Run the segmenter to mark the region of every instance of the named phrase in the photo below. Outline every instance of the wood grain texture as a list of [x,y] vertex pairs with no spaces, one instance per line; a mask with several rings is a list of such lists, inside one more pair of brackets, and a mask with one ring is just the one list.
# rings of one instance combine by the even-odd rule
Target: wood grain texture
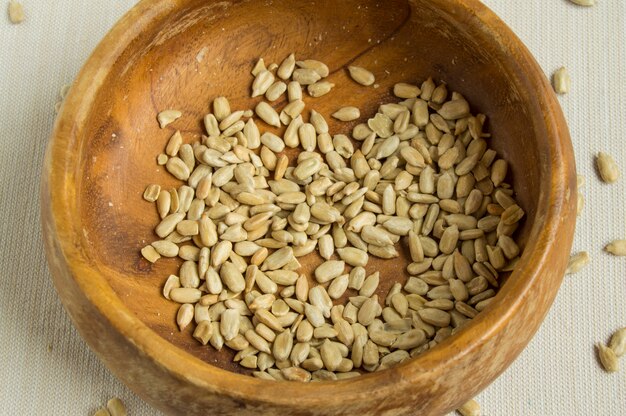
[[[355,1],[262,1],[144,0],[128,13],[104,39],[83,68],[67,98],[48,147],[42,181],[42,221],[50,269],[59,295],[82,336],[112,371],[144,399],[167,413],[184,415],[279,414],[285,415],[378,414],[439,415],[455,407],[487,386],[516,358],[535,332],[558,291],[571,246],[576,208],[575,167],[568,131],[552,90],[534,59],[510,30],[477,0]],[[427,353],[396,368],[348,381],[305,385],[293,383],[272,384],[235,373],[242,370],[231,363],[231,353],[200,346],[187,333],[179,334],[174,323],[176,305],[160,296],[162,283],[177,267],[177,260],[162,260],[151,266],[140,257],[139,249],[156,238],[152,231],[159,218],[154,207],[140,197],[149,182],[174,187],[180,184],[155,163],[173,130],[180,129],[186,142],[197,140],[202,132],[201,120],[215,96],[226,95],[235,109],[253,108],[257,100],[250,99],[251,69],[258,56],[278,63],[293,50],[297,57],[322,59],[330,68],[329,80],[338,86],[321,98],[304,97],[306,104],[325,115],[333,133],[349,132],[354,124],[337,122],[328,116],[341,106],[358,105],[364,120],[373,114],[378,104],[390,100],[394,82],[420,82],[430,75],[465,95],[474,110],[487,114],[492,146],[511,163],[513,184],[527,216],[519,235],[526,249],[516,271],[508,278],[493,304],[464,330]],[[381,295],[396,281],[405,281],[406,252],[395,261],[370,261],[367,272],[381,272]],[[375,72],[379,88],[363,87],[350,81],[345,68],[354,63]],[[184,116],[164,130],[158,128],[156,112],[169,108],[181,110]],[[322,260],[314,254],[306,258],[305,270],[311,270]],[[285,101],[272,103],[281,109]]]

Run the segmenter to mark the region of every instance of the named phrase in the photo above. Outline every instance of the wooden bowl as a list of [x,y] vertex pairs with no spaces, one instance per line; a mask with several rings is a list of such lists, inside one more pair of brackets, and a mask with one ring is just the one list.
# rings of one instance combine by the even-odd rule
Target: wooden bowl
[[[558,290],[569,254],[575,222],[575,166],[567,127],[550,85],[532,56],[506,25],[477,0],[415,0],[273,1],[144,0],[131,10],[102,41],[79,74],[60,114],[48,147],[42,182],[42,220],[49,266],[60,297],[83,338],[114,373],[145,400],[167,413],[183,415],[259,415],[404,414],[437,415],[449,411],[481,391],[515,359],[536,331]],[[474,110],[488,115],[492,146],[510,162],[514,187],[527,216],[519,234],[525,248],[522,258],[493,303],[464,329],[432,350],[393,369],[345,381],[324,383],[272,383],[239,374],[227,350],[220,353],[196,343],[187,331],[179,333],[174,324],[176,305],[160,296],[161,287],[168,274],[176,270],[176,260],[161,261],[152,266],[139,256],[139,249],[156,238],[152,230],[158,219],[156,210],[141,197],[146,184],[178,185],[155,161],[175,127],[181,130],[186,141],[198,140],[202,130],[200,121],[216,95],[228,95],[233,108],[250,109],[251,68],[259,57],[278,63],[292,50],[299,57],[322,59],[331,68],[330,80],[338,85],[328,96],[304,100],[326,116],[342,105],[359,105],[365,120],[373,114],[378,103],[393,99],[390,92],[394,82],[420,82],[431,75],[467,97]],[[368,268],[382,271],[381,294],[395,281],[404,280],[405,257],[395,261],[371,262]],[[374,71],[379,88],[361,87],[347,79],[346,68],[352,63]],[[182,110],[184,116],[165,130],[160,130],[154,115],[167,107]],[[349,132],[354,123],[331,123],[331,132]],[[309,259],[304,267],[310,269],[317,259]]]

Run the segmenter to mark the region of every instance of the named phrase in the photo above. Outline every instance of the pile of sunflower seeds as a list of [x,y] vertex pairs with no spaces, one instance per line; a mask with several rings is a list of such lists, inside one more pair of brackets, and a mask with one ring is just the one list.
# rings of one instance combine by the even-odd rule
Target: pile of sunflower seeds
[[[281,135],[264,130],[250,110],[233,110],[225,96],[213,100],[213,112],[203,117],[207,135],[199,142],[187,144],[176,130],[157,162],[185,184],[176,189],[163,189],[158,185],[147,186],[143,198],[155,204],[162,221],[154,228],[159,239],[140,251],[148,261],[179,256],[183,261],[178,274],[167,277],[162,295],[180,305],[176,320],[181,331],[194,322],[193,336],[203,345],[236,350],[234,360],[260,379],[310,381],[344,379],[388,368],[441,343],[491,303],[499,286],[499,272],[513,270],[521,251],[512,236],[524,214],[506,180],[509,165],[488,146],[489,135],[483,131],[485,115],[472,115],[466,98],[429,78],[420,85],[396,84],[393,91],[399,102],[382,104],[375,115],[352,129],[351,138],[342,133],[331,135],[325,117],[311,108],[306,122],[302,88],[313,98],[328,93],[335,85],[325,80],[329,73],[327,65],[315,60],[296,61],[293,53],[280,64],[265,65],[262,59],[253,67],[252,97],[265,97],[255,107],[256,116],[271,127],[287,127]],[[385,271],[368,271],[368,258],[395,259],[403,246],[410,254],[406,281],[394,284],[382,299],[376,291]],[[360,89],[373,84],[375,76],[364,68],[350,66],[349,73]],[[321,259],[312,276],[301,274],[299,259],[316,251]],[[343,107],[332,115],[339,120],[353,120],[361,116],[357,107]],[[166,110],[157,115],[162,128],[182,116],[179,110]],[[288,103],[278,112],[270,103],[287,93]],[[286,148],[302,148],[291,167]]]

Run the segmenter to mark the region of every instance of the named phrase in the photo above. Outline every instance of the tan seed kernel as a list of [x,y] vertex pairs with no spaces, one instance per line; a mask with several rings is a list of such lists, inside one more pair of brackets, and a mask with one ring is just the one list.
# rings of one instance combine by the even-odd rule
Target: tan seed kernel
[[291,76],[294,70],[295,66],[295,56],[292,52],[287,58],[285,58],[278,68],[277,71],[277,76],[284,80],[288,80]]
[[[568,71],[566,67],[561,67],[554,73],[553,78],[553,84],[556,94],[566,94],[569,92],[571,85],[571,78]],[[582,1],[578,0],[576,1]]]
[[626,326],[616,331],[612,336],[611,340],[609,344],[609,348],[611,348],[617,357],[622,357],[626,352]]
[[326,81],[318,81],[313,84],[307,85],[307,90],[310,96],[315,97],[319,97],[324,95],[330,92],[332,88],[334,88],[336,84]]
[[318,73],[320,77],[324,78],[329,75],[329,69],[327,65],[317,60],[311,59],[307,59],[302,61],[296,61],[296,65],[301,68],[311,69]]
[[281,123],[280,124],[280,119],[278,114],[270,105],[263,101],[260,101],[255,108],[256,114],[264,121],[271,126],[280,127]]
[[618,166],[612,156],[608,154],[603,152],[599,152],[596,157],[596,162],[599,174],[602,180],[607,183],[613,183],[617,181],[620,175],[620,172]]
[[592,6],[596,4],[597,0],[570,0],[570,2],[580,6],[585,6],[587,7]]
[[619,369],[619,364],[617,356],[614,351],[610,348],[601,343],[597,343],[596,346],[598,351],[598,355],[601,363],[604,368],[607,372],[617,372]]
[[588,264],[590,260],[589,254],[585,251],[582,251],[572,255],[571,254],[565,274],[575,274]]
[[356,82],[362,85],[367,86],[374,84],[375,78],[373,74],[369,71],[364,68],[357,66],[349,66],[348,68],[351,78]]
[[457,409],[457,412],[462,416],[480,416],[480,406],[474,399],[471,400],[467,402]]
[[605,251],[616,256],[626,256],[626,240],[615,240],[605,246]]
[[182,116],[181,112],[177,110],[166,110],[161,112],[160,112],[157,117],[158,123],[159,121],[160,128],[164,128],[171,123]]
[[343,107],[338,110],[332,114],[332,117],[341,121],[352,121],[358,119],[360,116],[360,110],[356,107]]
[[14,24],[19,24],[25,20],[25,15],[24,10],[22,4],[15,0],[9,0],[8,11],[10,22]]

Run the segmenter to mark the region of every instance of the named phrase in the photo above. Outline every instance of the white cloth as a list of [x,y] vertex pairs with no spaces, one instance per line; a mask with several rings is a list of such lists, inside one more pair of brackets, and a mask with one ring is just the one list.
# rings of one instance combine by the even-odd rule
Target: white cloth
[[[588,179],[583,191],[587,202],[576,231],[575,250],[588,250],[593,260],[580,274],[566,278],[549,315],[522,356],[495,382],[477,397],[486,416],[585,415],[610,416],[626,415],[626,359],[622,359],[622,373],[605,374],[598,365],[593,343],[607,340],[613,331],[626,324],[626,260],[614,258],[602,252],[602,247],[613,238],[626,238],[626,177],[613,186],[600,183],[593,168],[593,154],[602,149],[614,155],[626,176],[626,116],[626,4],[620,0],[602,0],[593,8],[576,7],[565,0],[535,0],[519,1],[489,0],[485,2],[494,9],[524,41],[548,75],[563,64],[571,71],[572,91],[560,99],[570,127],[580,173]],[[121,15],[134,4],[134,0],[22,0],[27,20],[19,25],[11,25],[5,15],[7,0],[1,0],[0,41],[0,256],[2,275],[0,279],[0,415],[90,415],[112,395],[123,398],[131,416],[160,414],[135,396],[100,363],[72,326],[54,290],[46,267],[41,240],[38,197],[43,152],[55,117],[54,110],[61,86],[70,83],[96,44]]]

